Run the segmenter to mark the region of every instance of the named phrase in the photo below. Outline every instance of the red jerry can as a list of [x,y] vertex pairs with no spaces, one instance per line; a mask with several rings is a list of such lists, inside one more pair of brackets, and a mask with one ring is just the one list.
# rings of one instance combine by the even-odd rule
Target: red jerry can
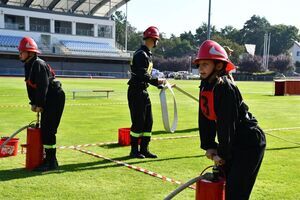
[[41,164],[42,164],[44,155],[43,150],[43,148],[41,136],[41,130],[40,128],[31,127],[27,128],[27,144],[21,146],[26,147],[26,164],[25,168],[28,170],[32,170]]
[[[118,144],[122,146],[129,146],[131,144],[130,133],[131,129],[129,128],[119,128],[118,131]],[[139,145],[141,142],[141,138],[139,138],[138,141]]]
[[218,169],[217,171],[217,167],[215,167],[211,166],[207,168],[200,174],[202,175],[205,170],[211,167],[213,167],[213,173],[207,173],[202,176],[203,178],[196,182],[196,200],[225,200],[225,178],[221,176]]
[[119,128],[118,131],[118,141],[119,145],[124,146],[126,146],[130,145],[130,128]]

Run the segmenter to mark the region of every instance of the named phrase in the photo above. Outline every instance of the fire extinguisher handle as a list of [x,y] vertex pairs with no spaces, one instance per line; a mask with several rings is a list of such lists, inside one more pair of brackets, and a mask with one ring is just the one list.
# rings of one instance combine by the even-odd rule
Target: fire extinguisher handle
[[200,176],[203,175],[203,174],[207,169],[212,168],[216,165],[212,165],[207,167],[200,173]]
[[40,112],[37,112],[37,117],[36,128],[39,128],[40,124]]
[[219,169],[224,176],[225,178],[225,173],[224,169],[221,168],[215,165],[212,165],[207,167],[201,172],[200,176],[204,174],[203,173],[208,169],[211,168],[215,168],[215,167]]

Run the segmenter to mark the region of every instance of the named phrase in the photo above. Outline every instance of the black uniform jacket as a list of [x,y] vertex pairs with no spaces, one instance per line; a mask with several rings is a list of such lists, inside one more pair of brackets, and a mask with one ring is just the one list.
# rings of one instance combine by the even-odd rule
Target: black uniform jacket
[[151,74],[152,72],[153,65],[152,60],[152,54],[150,50],[144,45],[142,45],[134,54],[131,65],[131,78],[128,83],[130,85],[134,85],[138,87],[148,88],[148,83],[152,84],[150,85],[158,86],[158,80],[157,78],[153,78]]
[[[222,77],[220,82],[216,80],[213,84],[205,80],[201,81],[199,103],[199,117],[198,119],[201,143],[201,148],[205,150],[210,149],[217,149],[218,154],[222,159],[227,160],[231,158],[233,151],[240,149],[244,149],[260,147],[265,147],[265,137],[263,132],[259,127],[257,121],[248,110],[248,106],[244,103],[239,90],[235,84],[225,76]],[[216,135],[218,139],[218,144],[215,140]]]
[[28,96],[30,100],[30,104],[39,107],[43,107],[45,106],[48,90],[54,89],[56,88],[58,83],[54,81],[54,77],[55,75],[53,71],[49,65],[44,61],[36,56],[32,58],[32,59],[25,63],[25,79],[27,90]]

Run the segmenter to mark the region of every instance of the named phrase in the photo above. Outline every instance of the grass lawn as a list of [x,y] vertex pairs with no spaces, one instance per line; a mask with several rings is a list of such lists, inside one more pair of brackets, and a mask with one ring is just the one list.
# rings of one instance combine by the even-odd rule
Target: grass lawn
[[[112,199],[145,200],[162,199],[179,186],[159,179],[100,158],[95,157],[70,149],[62,149],[57,151],[60,170],[54,172],[44,173],[31,172],[24,170],[25,155],[19,153],[16,157],[0,158],[0,199]],[[117,141],[118,128],[130,126],[129,110],[127,104],[127,80],[77,79],[60,79],[67,96],[65,109],[57,137],[58,146],[68,145],[90,144],[100,142],[106,142]],[[83,148],[101,155],[147,169],[165,176],[184,182],[199,175],[202,170],[213,163],[203,156],[204,152],[199,147],[199,136],[181,139],[155,140],[150,143],[150,150],[159,155],[158,159],[128,159],[129,148],[116,145],[96,146]],[[300,146],[277,139],[267,135],[267,149],[264,160],[251,196],[252,200],[291,200],[300,199]],[[272,134],[296,142],[300,142],[300,96],[273,96],[275,86],[270,82],[239,82],[237,83],[250,110],[256,117],[263,129]],[[9,136],[14,131],[35,119],[35,114],[30,111],[23,78],[0,78],[0,136]],[[153,138],[176,136],[198,135],[197,123],[198,111],[198,103],[175,90],[179,118],[177,130],[174,134],[166,133],[163,128],[158,89],[150,86],[149,91],[152,103],[154,120],[153,131]],[[93,94],[78,94],[78,98],[72,100],[72,89],[114,89],[109,98],[103,97],[97,97]],[[197,97],[199,90],[199,81],[170,81]],[[174,199],[194,199],[195,191],[187,188]],[[26,143],[26,131],[19,133],[20,143]],[[268,129],[286,128],[299,127],[294,129],[272,131]],[[172,98],[168,93],[169,108],[172,108]]]

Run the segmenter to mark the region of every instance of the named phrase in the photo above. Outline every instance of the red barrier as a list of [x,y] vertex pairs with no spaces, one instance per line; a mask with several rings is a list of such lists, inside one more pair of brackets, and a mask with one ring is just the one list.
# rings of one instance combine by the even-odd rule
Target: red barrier
[[300,95],[300,79],[282,79],[278,80],[275,80],[275,96],[292,95]]

